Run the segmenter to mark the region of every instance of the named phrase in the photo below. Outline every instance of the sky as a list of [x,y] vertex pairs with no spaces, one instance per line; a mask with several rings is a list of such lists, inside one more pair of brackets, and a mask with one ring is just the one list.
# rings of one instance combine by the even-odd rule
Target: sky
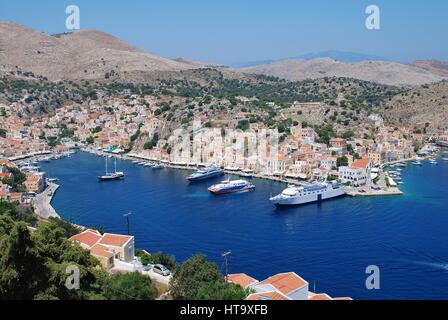
[[[448,60],[448,1],[443,0],[246,0],[42,0],[0,0],[0,21],[12,21],[40,31],[52,34],[66,32],[65,21],[67,17],[65,10],[68,5],[77,5],[80,9],[81,29],[97,29],[111,34],[141,49],[168,58],[182,57],[203,62],[231,65],[245,62],[293,57],[312,52],[334,50],[360,53],[384,57],[390,60],[408,62],[418,59],[431,59]],[[365,12],[368,5],[377,5],[380,10],[381,30],[368,30],[364,24],[368,16]]]

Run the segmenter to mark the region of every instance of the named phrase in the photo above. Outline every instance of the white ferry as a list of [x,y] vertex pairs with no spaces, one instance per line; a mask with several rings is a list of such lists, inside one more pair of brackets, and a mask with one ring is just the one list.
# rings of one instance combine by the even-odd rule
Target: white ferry
[[274,204],[278,206],[291,206],[298,205],[315,202],[319,202],[333,198],[342,196],[346,194],[346,190],[344,186],[338,184],[328,183],[319,183],[309,186],[299,186],[291,185],[280,194],[269,199]]

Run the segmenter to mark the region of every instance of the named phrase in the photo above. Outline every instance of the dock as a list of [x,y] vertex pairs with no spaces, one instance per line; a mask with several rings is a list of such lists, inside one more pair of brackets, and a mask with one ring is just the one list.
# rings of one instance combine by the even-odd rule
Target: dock
[[58,189],[59,185],[49,182],[47,188],[41,193],[37,195],[33,201],[33,206],[35,214],[41,218],[46,220],[52,217],[55,218],[61,218],[54,209],[51,204],[51,202],[55,193]]
[[391,196],[404,195],[404,194],[400,189],[396,188],[387,188],[389,189],[373,190],[365,189],[365,192],[360,192],[360,189],[350,189],[346,192],[348,196],[356,197],[360,197],[360,196],[364,197],[385,196]]

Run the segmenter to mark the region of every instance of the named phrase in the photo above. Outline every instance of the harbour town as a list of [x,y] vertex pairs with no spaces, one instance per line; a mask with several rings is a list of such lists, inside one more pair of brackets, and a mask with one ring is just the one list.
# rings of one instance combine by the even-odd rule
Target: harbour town
[[[293,312],[316,301],[350,301],[346,305],[358,304],[360,300],[447,300],[448,285],[447,229],[448,131],[448,63],[444,59],[446,42],[431,40],[443,38],[445,3],[393,5],[384,2],[380,6],[328,1],[324,4],[300,1],[242,3],[141,1],[137,4],[115,1],[104,3],[80,0],[70,5],[34,1],[22,6],[19,0],[2,2],[0,20],[0,300],[123,301],[160,300],[175,302],[142,304],[146,311],[159,313],[165,318],[214,317],[271,318],[290,307]],[[135,309],[112,304],[97,311],[127,316]],[[69,307],[58,313],[53,304],[51,312],[62,317]],[[406,19],[423,13],[426,19]],[[288,301],[285,308],[272,300]],[[36,316],[37,304],[29,310]],[[388,23],[381,23],[383,11]]]
[[[112,272],[122,272],[139,271],[164,288],[160,293],[165,298],[171,282],[169,274],[149,268],[143,264],[140,257],[135,256],[135,248],[122,248],[123,252],[128,252],[127,256],[114,255],[115,251],[107,248],[108,244],[100,237],[123,237],[123,245],[132,240],[123,235],[102,233],[86,225],[104,226],[104,222],[100,219],[93,225],[66,213],[58,214],[51,204],[57,192],[64,192],[65,184],[58,174],[54,175],[53,163],[67,162],[67,166],[75,166],[80,154],[89,155],[105,164],[105,174],[95,169],[84,179],[102,181],[128,179],[133,175],[129,170],[143,170],[155,174],[168,170],[177,170],[186,174],[182,179],[189,181],[191,186],[216,194],[240,193],[250,191],[265,194],[265,199],[255,200],[271,203],[273,212],[276,205],[302,205],[347,195],[355,198],[377,196],[403,195],[401,188],[406,182],[401,175],[406,168],[427,165],[435,166],[446,160],[443,145],[447,135],[411,133],[404,128],[398,130],[390,128],[380,122],[376,124],[377,135],[370,140],[366,138],[357,138],[350,134],[345,134],[345,138],[330,138],[327,144],[319,141],[319,134],[313,129],[299,125],[293,126],[289,135],[279,146],[279,154],[272,158],[254,159],[248,156],[240,159],[236,148],[232,148],[232,159],[216,158],[209,149],[210,139],[200,146],[200,162],[196,162],[194,157],[178,157],[186,147],[183,143],[177,155],[163,151],[168,148],[175,149],[178,145],[173,143],[166,147],[167,142],[155,139],[159,134],[161,123],[150,116],[149,121],[136,128],[137,132],[129,131],[134,137],[125,135],[121,139],[128,142],[117,145],[117,139],[109,140],[109,135],[116,136],[117,131],[110,132],[116,123],[94,121],[84,129],[89,132],[108,133],[105,139],[99,139],[100,135],[95,135],[93,140],[83,142],[77,136],[86,120],[61,129],[71,131],[69,137],[62,138],[60,128],[48,126],[37,130],[37,137],[29,134],[34,131],[32,125],[14,127],[7,124],[2,141],[2,177],[1,192],[2,200],[30,205],[41,219],[60,218],[68,220],[82,232],[73,239],[99,259],[103,268]],[[254,293],[246,295],[248,300],[267,298],[289,300],[293,299],[328,300],[334,299],[328,294],[317,294],[309,288],[310,283],[294,272],[282,273],[284,269],[273,268],[281,272],[274,276],[265,275],[267,280],[260,282],[245,274],[230,274],[228,280]],[[136,134],[145,135],[142,130],[151,130],[145,134],[153,137],[151,148],[129,149]],[[295,283],[299,286],[286,293],[276,286],[268,291],[262,291],[258,285],[269,281]],[[7,117],[17,124],[23,120],[8,113]],[[95,237],[99,239],[95,246],[83,238]],[[14,183],[19,175],[23,181],[23,188]],[[41,137],[55,134],[58,138],[47,140]],[[288,293],[301,289],[304,293],[292,295]],[[188,139],[192,147],[198,136]],[[267,190],[270,182],[276,184],[274,189]],[[78,114],[73,114],[71,118],[84,119]],[[258,187],[263,179],[265,183],[259,192]],[[404,139],[405,133],[410,134],[411,140]],[[113,188],[130,188],[119,184]],[[79,189],[74,197],[78,197],[83,192]],[[47,123],[53,123],[53,118],[49,118]],[[136,243],[147,241],[144,237]],[[247,154],[247,145],[242,152]],[[136,240],[132,235],[133,246]],[[205,133],[201,132],[200,141]],[[63,114],[70,114],[68,109]],[[144,245],[145,250],[152,250]]]

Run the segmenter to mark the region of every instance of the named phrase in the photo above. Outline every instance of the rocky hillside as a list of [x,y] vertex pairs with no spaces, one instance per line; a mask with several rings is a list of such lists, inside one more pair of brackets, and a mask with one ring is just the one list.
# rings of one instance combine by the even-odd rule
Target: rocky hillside
[[197,68],[194,65],[162,58],[142,51],[133,47],[110,35],[94,30],[86,30],[70,33],[55,35],[49,35],[35,31],[13,23],[0,23],[0,74],[32,73],[37,76],[43,76],[53,81],[66,79],[75,80],[81,79],[98,80],[143,81],[157,71],[176,71]]
[[385,108],[385,114],[389,120],[399,123],[402,123],[422,129],[427,126],[433,129],[442,128],[448,128],[448,82],[444,81],[439,83],[431,85],[425,85],[407,92],[396,95],[392,100],[388,102]]
[[428,71],[434,74],[444,77],[448,77],[448,62],[444,61],[432,60],[419,60],[412,63],[411,64],[411,65]]
[[315,79],[327,77],[343,77],[375,82],[382,84],[400,86],[415,86],[442,81],[443,77],[426,70],[413,66],[391,62],[381,61],[366,61],[355,63],[348,63],[340,62],[327,58],[320,58],[311,60],[290,60],[242,69],[242,72],[269,75],[293,81],[298,81],[308,79]]

